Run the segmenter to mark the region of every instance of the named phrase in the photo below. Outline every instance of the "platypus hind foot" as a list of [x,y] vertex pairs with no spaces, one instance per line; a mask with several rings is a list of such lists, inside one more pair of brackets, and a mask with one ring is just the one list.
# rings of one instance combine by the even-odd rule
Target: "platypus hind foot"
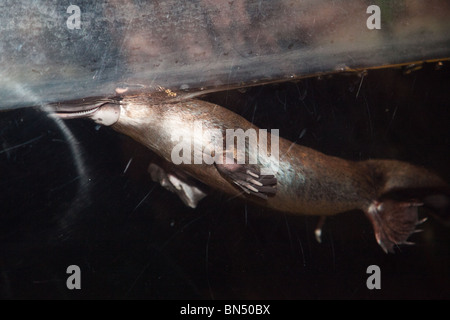
[[183,202],[186,205],[192,208],[196,208],[199,201],[204,198],[207,194],[195,185],[191,180],[187,178],[180,172],[179,175],[173,168],[173,172],[169,172],[161,167],[154,163],[150,163],[148,170],[152,180],[155,182],[160,183],[161,186],[179,196],[179,197]]
[[369,207],[366,213],[374,228],[375,235],[378,243],[387,254],[389,252],[394,253],[394,246],[405,244],[413,244],[413,243],[406,241],[412,233],[417,232],[416,226],[425,220],[419,221],[418,218],[418,207],[424,204],[416,200],[406,201],[398,201],[387,199],[380,201],[374,201]]

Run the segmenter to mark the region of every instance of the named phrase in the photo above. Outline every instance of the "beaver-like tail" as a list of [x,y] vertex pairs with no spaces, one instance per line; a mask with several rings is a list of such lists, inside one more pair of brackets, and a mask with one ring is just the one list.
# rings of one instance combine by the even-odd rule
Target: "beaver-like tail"
[[450,217],[450,189],[447,183],[434,173],[426,169],[403,162],[392,160],[368,160],[360,164],[371,172],[370,179],[375,195],[371,203],[364,211],[373,225],[377,241],[385,252],[394,252],[394,247],[403,244],[411,244],[408,239],[412,233],[417,232],[417,226],[427,219],[418,220],[418,207],[423,206],[430,208],[440,220],[448,221]]

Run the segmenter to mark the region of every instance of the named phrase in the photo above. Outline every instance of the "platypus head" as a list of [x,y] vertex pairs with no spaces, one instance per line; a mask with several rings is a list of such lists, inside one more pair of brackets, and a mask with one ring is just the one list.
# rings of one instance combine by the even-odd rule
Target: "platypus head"
[[76,100],[63,103],[56,103],[49,106],[54,115],[60,118],[64,119],[87,118],[93,119],[96,123],[107,126],[111,126],[119,120],[120,114],[120,105],[118,99],[109,99],[95,97],[91,98]]

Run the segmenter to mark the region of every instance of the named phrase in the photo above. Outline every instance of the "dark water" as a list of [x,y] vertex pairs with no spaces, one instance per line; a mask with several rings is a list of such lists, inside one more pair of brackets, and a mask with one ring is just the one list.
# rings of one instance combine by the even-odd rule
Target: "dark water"
[[[178,198],[150,180],[145,170],[152,156],[145,148],[107,128],[98,128],[90,121],[76,120],[65,122],[78,141],[87,181],[80,177],[69,143],[55,123],[44,114],[30,108],[0,113],[0,298],[122,298],[177,299],[373,299],[450,298],[450,229],[432,218],[425,223],[423,233],[412,235],[415,246],[399,248],[395,254],[386,255],[376,243],[371,225],[361,212],[347,212],[328,219],[323,232],[323,244],[316,243],[313,232],[318,218],[269,211],[218,193],[204,199],[196,210],[186,208]],[[450,70],[447,64],[435,71],[435,65],[426,65],[424,69],[406,74],[400,69],[371,71],[362,78],[355,75],[342,75],[220,93],[205,98],[234,110],[263,128],[279,128],[282,136],[330,154],[350,159],[394,158],[429,167],[450,182],[450,129]],[[67,290],[66,267],[77,264],[81,270],[81,290]],[[379,265],[381,272],[381,290],[369,290],[366,286],[368,265]]]

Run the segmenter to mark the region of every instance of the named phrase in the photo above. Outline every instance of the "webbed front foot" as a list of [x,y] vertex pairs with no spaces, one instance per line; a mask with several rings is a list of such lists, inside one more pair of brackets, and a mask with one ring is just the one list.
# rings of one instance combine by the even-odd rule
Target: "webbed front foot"
[[224,155],[224,164],[215,164],[219,172],[226,178],[236,185],[246,193],[259,197],[266,200],[269,196],[273,196],[276,192],[277,180],[275,176],[270,174],[262,174],[260,166],[256,164],[244,164],[232,163],[230,164],[226,163],[226,158]]

